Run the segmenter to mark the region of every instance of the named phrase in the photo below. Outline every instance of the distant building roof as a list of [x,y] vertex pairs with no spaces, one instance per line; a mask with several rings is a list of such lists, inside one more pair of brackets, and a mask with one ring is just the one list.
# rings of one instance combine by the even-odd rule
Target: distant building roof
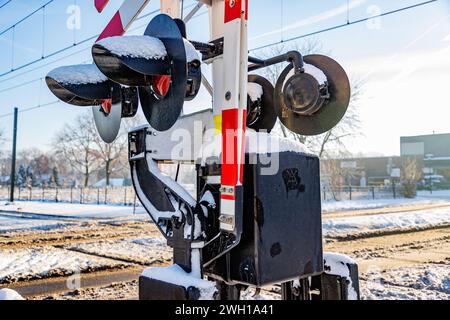
[[416,136],[402,137],[400,138],[401,146],[401,155],[407,156],[410,155],[419,155],[424,156],[428,158],[434,158],[432,157],[441,158],[450,157],[450,132],[445,134],[437,134]]

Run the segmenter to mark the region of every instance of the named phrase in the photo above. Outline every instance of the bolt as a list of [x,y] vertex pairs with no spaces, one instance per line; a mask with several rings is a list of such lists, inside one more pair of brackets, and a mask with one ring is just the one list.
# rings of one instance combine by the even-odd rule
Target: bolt
[[233,8],[235,5],[235,0],[230,0],[229,4],[230,8]]
[[225,97],[228,102],[231,98],[231,96],[232,96],[230,91],[228,91],[225,96]]

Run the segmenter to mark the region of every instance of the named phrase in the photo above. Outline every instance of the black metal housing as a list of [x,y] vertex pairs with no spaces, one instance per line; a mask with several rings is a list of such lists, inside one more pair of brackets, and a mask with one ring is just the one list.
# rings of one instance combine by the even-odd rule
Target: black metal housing
[[[255,83],[261,85],[263,89],[263,94],[260,100],[253,103],[248,96],[247,117],[247,127],[253,129],[257,131],[263,130],[269,132],[272,130],[275,125],[277,119],[277,115],[274,109],[274,88],[270,81],[263,77],[258,75],[249,75],[248,82]],[[254,122],[252,123],[249,122],[251,118],[251,113],[255,111],[254,109],[255,107],[259,109],[259,113]]]
[[163,43],[167,51],[170,61],[170,69],[171,83],[170,88],[163,100],[156,97],[150,87],[139,87],[139,94],[141,105],[145,116],[150,125],[158,131],[167,131],[173,126],[180,116],[183,106],[186,93],[187,75],[187,68],[186,53],[182,35],[176,22],[170,16],[163,14],[154,17],[147,27],[144,34],[150,36],[160,39]]
[[59,99],[66,103],[77,106],[91,106],[100,105],[104,99],[112,99],[113,103],[116,103],[120,101],[120,85],[109,80],[98,83],[78,84],[71,84],[61,83],[52,78],[47,75],[46,82],[48,87],[53,94]]
[[261,171],[264,167],[260,160],[255,164],[246,164],[244,171],[244,201],[243,228],[242,236],[239,244],[234,248],[228,254],[206,268],[204,274],[232,283],[240,283],[259,287],[301,277],[313,276],[323,272],[321,210],[319,176],[319,159],[314,156],[293,152],[282,152],[279,158],[279,171],[274,175],[262,175]]

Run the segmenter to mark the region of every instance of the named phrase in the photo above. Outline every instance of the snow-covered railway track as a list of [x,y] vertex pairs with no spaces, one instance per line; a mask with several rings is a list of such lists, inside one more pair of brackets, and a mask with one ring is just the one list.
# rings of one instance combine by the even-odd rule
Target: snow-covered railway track
[[342,235],[325,235],[324,237],[326,242],[341,241],[345,242],[348,241],[365,239],[372,238],[376,238],[385,236],[398,235],[402,235],[411,234],[419,232],[437,230],[446,229],[450,228],[450,220],[448,223],[444,223],[437,225],[424,226],[402,227],[395,227],[378,230],[360,232],[356,232],[348,234]]
[[[30,298],[38,296],[48,296],[56,294],[77,291],[87,288],[94,288],[111,284],[131,281],[137,279],[142,271],[142,267],[134,267],[125,269],[100,271],[89,273],[79,275],[79,278],[73,276],[66,276],[44,279],[40,279],[8,285],[7,287],[13,289],[26,298]],[[7,286],[5,285],[0,285],[0,288]]]
[[17,232],[0,234],[0,249],[15,249],[35,247],[52,246],[75,244],[96,241],[118,240],[126,238],[141,236],[159,236],[155,227],[151,224],[140,222],[130,222],[117,225],[112,225],[109,223],[85,223],[67,228],[55,230],[40,230]]
[[343,211],[327,212],[323,213],[323,220],[329,219],[349,217],[367,216],[371,216],[375,215],[395,213],[404,212],[413,212],[425,210],[440,209],[446,208],[450,209],[450,204],[434,203],[436,204],[424,204],[410,205],[389,207],[368,209],[349,210]]

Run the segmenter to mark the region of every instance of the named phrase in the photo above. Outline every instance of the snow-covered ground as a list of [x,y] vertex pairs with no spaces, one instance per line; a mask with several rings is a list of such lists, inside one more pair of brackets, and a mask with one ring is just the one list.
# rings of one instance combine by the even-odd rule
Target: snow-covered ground
[[426,264],[428,265],[423,265],[407,267],[382,272],[374,271],[369,272],[363,275],[361,282],[361,294],[363,299],[370,300],[386,299],[393,300],[450,300],[450,278],[449,265]]
[[69,227],[74,225],[74,223],[55,220],[47,219],[27,219],[16,217],[8,217],[0,216],[0,233],[11,232],[23,231],[30,230],[45,230],[60,229]]
[[133,207],[114,205],[73,204],[50,202],[18,201],[13,203],[5,202],[0,202],[0,214],[3,212],[14,212],[33,215],[49,215],[61,218],[82,219],[86,218],[91,219],[106,219],[129,218],[138,215],[146,215],[145,210],[141,207],[137,207],[133,215]]
[[[450,204],[450,200],[446,200],[443,194],[435,193],[434,197],[410,199],[359,200],[355,201],[323,202],[323,227],[324,235],[331,236],[339,236],[356,233],[372,232],[388,229],[411,228],[425,228],[450,224],[450,207],[434,208],[415,211],[408,211],[373,215],[340,217],[327,218],[327,214],[333,212],[392,207],[431,205],[445,206]],[[30,230],[45,230],[69,228],[80,222],[89,221],[150,221],[149,217],[143,208],[137,208],[133,215],[133,207],[106,205],[72,204],[62,203],[22,202],[9,203],[0,201],[0,233]]]
[[[166,245],[165,240],[154,232],[143,236],[139,230],[119,237],[102,238],[63,244],[57,248],[52,246],[9,249],[0,249],[0,283],[57,275],[66,275],[78,272],[108,268],[117,268],[135,263],[146,264],[159,260],[163,262],[171,258],[171,251]],[[389,230],[431,227],[450,224],[450,192],[435,192],[431,194],[422,194],[416,199],[360,200],[356,201],[324,202],[323,230],[325,236],[336,237]],[[18,202],[11,204],[0,202],[0,234],[20,231],[61,229],[61,233],[91,220],[94,229],[97,222],[111,222],[115,229],[118,222],[149,221],[149,217],[141,207],[133,215],[133,208],[124,206],[72,204],[62,203]],[[361,284],[363,299],[449,299],[450,290],[449,265],[426,265],[380,273],[373,272],[364,275]],[[354,209],[368,209],[394,207],[403,207],[400,212],[366,215],[356,215],[342,212]],[[250,299],[273,298],[277,295],[252,297],[254,293],[249,292],[244,295]],[[417,208],[413,211],[405,206],[420,206],[437,205],[427,209]],[[342,211],[335,215],[330,213]]]
[[[427,265],[418,265],[380,272],[374,271],[367,274],[361,275],[360,286],[360,291],[361,299],[366,300],[450,300],[450,280],[449,265],[443,265],[429,264]],[[255,290],[251,288],[242,293],[242,300],[279,300],[281,295],[268,291],[263,291],[255,295]]]
[[134,211],[133,207],[114,205],[69,204],[67,203],[17,201],[13,203],[5,202],[0,202],[0,233],[36,230],[66,229],[87,221],[123,222],[132,221],[148,221],[151,219],[142,207],[137,207]]
[[444,208],[430,209],[416,211],[380,214],[376,215],[358,216],[345,217],[341,218],[323,219],[323,231],[325,236],[339,236],[360,233],[405,228],[422,228],[435,226],[448,225],[450,224],[450,210],[449,206]]
[[162,238],[152,237],[128,239],[114,241],[110,240],[106,241],[92,242],[66,246],[66,248],[92,254],[115,257],[117,258],[139,263],[146,264],[159,259],[161,262],[172,259],[172,252],[168,246],[165,239],[161,237]]
[[85,271],[96,270],[100,268],[113,267],[117,267],[127,265],[126,263],[115,260],[91,256],[76,252],[69,251],[52,247],[47,247],[43,248],[13,249],[6,249],[0,250],[0,283],[11,282],[15,282],[21,280],[57,275],[66,275]]
[[327,213],[341,211],[359,210],[368,209],[373,209],[398,206],[403,206],[424,205],[435,204],[450,205],[450,193],[448,198],[446,198],[446,193],[437,193],[433,195],[427,194],[429,195],[422,194],[418,197],[414,199],[408,199],[404,198],[396,199],[379,199],[355,200],[333,201],[324,201],[322,204],[322,212]]
[[450,200],[450,190],[436,190],[431,192],[429,191],[418,191],[417,196],[423,198],[439,198],[446,199]]

